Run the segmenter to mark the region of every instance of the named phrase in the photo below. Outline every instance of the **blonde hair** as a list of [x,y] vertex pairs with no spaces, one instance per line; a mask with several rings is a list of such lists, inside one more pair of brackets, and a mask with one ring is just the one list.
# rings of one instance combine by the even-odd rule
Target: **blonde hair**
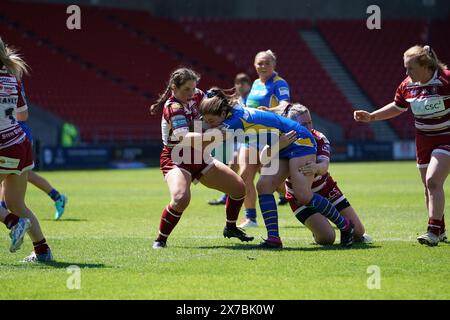
[[299,116],[306,113],[310,113],[309,109],[305,106],[299,103],[295,103],[293,104],[292,104],[287,113],[286,117],[293,120],[296,120],[298,116]]
[[439,60],[434,50],[430,46],[426,45],[425,46],[415,45],[404,52],[404,58],[411,58],[415,59],[420,66],[424,66],[433,71],[439,70],[443,70],[447,69],[447,66]]
[[274,53],[269,49],[265,51],[261,51],[257,53],[255,57],[255,61],[260,56],[269,56],[273,62],[274,66],[276,65],[276,57]]
[[0,63],[5,66],[9,73],[15,76],[19,81],[23,75],[28,73],[28,66],[24,60],[19,56],[15,50],[8,47],[3,41],[0,36]]

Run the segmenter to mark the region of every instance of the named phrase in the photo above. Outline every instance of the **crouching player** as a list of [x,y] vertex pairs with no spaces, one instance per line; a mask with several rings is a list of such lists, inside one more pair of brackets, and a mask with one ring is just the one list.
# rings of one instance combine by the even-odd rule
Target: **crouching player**
[[[365,234],[365,229],[357,214],[328,172],[330,160],[330,144],[327,138],[320,132],[314,129],[310,113],[306,107],[300,104],[295,104],[288,107],[287,117],[298,122],[311,131],[317,143],[317,158],[316,162],[310,162],[298,169],[305,175],[314,175],[314,179],[312,187],[312,191],[317,193],[329,200],[344,217],[352,221],[354,225],[354,242],[371,242],[370,237]],[[328,220],[333,221],[335,217],[329,216],[325,216],[311,208],[298,203],[295,197],[290,179],[286,179],[286,197],[297,219],[309,229],[313,234],[315,241],[321,245],[329,245],[334,243],[335,239],[335,232]]]

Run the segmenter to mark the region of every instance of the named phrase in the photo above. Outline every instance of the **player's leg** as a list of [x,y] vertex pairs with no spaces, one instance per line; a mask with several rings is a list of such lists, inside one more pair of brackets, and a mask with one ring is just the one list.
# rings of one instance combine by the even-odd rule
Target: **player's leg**
[[354,227],[354,238],[357,242],[364,238],[363,237],[365,234],[365,230],[364,226],[358,216],[356,212],[352,206],[349,206],[344,209],[340,210],[340,214],[353,223]]
[[28,176],[28,181],[38,188],[44,192],[54,201],[55,209],[55,220],[59,220],[63,214],[68,200],[66,195],[62,194],[51,185],[48,180],[33,171],[29,171]]
[[255,149],[248,147],[242,147],[239,151],[239,161],[240,175],[243,180],[245,184],[246,190],[246,196],[244,201],[245,213],[245,218],[244,222],[239,227],[257,227],[256,219],[257,215],[256,210],[256,205],[257,193],[254,181],[256,175],[260,167],[260,165],[256,163],[250,163],[251,158],[250,155],[251,152],[256,152]]
[[426,233],[417,238],[420,243],[433,246],[438,244],[443,222],[442,222],[444,213],[445,201],[444,183],[450,172],[450,155],[434,151],[431,156],[431,159],[427,169],[425,178],[428,195],[428,229]]
[[198,179],[204,185],[209,188],[221,191],[228,195],[225,207],[226,219],[226,225],[224,229],[224,236],[229,238],[234,236],[242,241],[250,241],[254,238],[246,235],[244,231],[236,227],[236,222],[238,218],[240,210],[244,201],[246,189],[243,180],[232,170],[227,166],[216,160],[214,160],[213,166]]
[[286,194],[286,197],[291,208],[293,213],[297,219],[311,231],[315,240],[317,244],[324,245],[330,245],[334,243],[335,239],[335,234],[334,230],[326,218],[312,209],[302,205],[298,203],[295,197],[289,190]]
[[286,191],[284,182],[282,182],[277,188],[276,190],[279,196],[279,200],[277,204],[280,205],[286,205],[288,202],[285,196]]
[[341,232],[341,245],[344,247],[350,247],[353,242],[353,226],[351,222],[343,217],[328,199],[316,193],[312,192],[311,187],[314,177],[313,175],[305,175],[297,170],[309,161],[316,162],[316,156],[312,154],[290,159],[289,164],[291,181],[293,186],[294,195],[299,203],[313,209],[315,212],[319,212],[336,224]]
[[25,204],[25,196],[27,185],[27,170],[20,175],[12,174],[7,176],[4,182],[4,189],[6,204],[10,211],[19,217],[29,219],[31,226],[28,231],[28,234],[33,242],[34,252],[28,257],[24,260],[30,262],[39,261],[51,261],[53,258],[51,251],[47,243],[37,218],[34,214]]
[[164,209],[160,221],[159,233],[153,244],[153,249],[159,249],[166,246],[167,239],[179,221],[183,212],[188,206],[190,201],[191,195],[190,193],[191,177],[190,173],[179,168],[174,168],[167,173],[165,177],[168,186],[171,199],[168,205]]
[[[18,250],[23,242],[23,239],[26,233],[30,226],[30,222],[28,219],[20,218],[7,210],[5,206],[0,207],[0,221],[4,223],[7,229],[11,230],[10,233],[11,242],[10,249],[11,252]],[[7,176],[7,174],[0,174],[0,181],[2,200],[4,195],[3,188],[4,190],[2,183]]]
[[262,167],[260,177],[257,183],[257,189],[260,208],[267,231],[267,239],[261,245],[261,247],[265,247],[282,248],[282,242],[279,234],[278,217],[277,205],[273,194],[279,185],[284,182],[289,175],[289,164],[287,159],[279,159],[278,168],[275,173],[267,170],[270,167]]
[[304,223],[304,224],[312,233],[315,240],[317,244],[322,245],[332,245],[335,240],[335,232],[328,220],[319,213],[315,213],[309,217]]

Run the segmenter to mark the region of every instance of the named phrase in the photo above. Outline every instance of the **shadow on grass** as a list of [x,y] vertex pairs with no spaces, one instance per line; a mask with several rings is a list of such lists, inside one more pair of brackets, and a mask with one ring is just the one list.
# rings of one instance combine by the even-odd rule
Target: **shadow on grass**
[[46,218],[48,219],[41,219],[39,220],[46,221],[63,222],[79,222],[90,221],[87,219],[83,219],[69,218],[59,219],[61,220],[50,219]]
[[88,263],[66,262],[52,261],[50,262],[45,262],[29,263],[23,262],[8,264],[4,263],[0,263],[0,266],[21,266],[28,267],[26,266],[47,267],[65,269],[71,266],[75,266],[81,268],[79,269],[88,268],[96,269],[103,268],[112,268],[112,266],[107,266],[103,264],[99,263]]
[[[219,249],[242,250],[248,250],[255,251],[253,250],[264,251],[345,251],[360,250],[377,249],[382,247],[378,245],[368,244],[362,244],[358,243],[349,248],[343,248],[338,244],[330,245],[326,246],[314,245],[314,247],[288,247],[267,249],[265,248],[263,249],[258,247],[258,244],[242,244],[220,245],[216,245],[196,247],[194,248],[203,249]],[[192,249],[194,247],[188,247]]]

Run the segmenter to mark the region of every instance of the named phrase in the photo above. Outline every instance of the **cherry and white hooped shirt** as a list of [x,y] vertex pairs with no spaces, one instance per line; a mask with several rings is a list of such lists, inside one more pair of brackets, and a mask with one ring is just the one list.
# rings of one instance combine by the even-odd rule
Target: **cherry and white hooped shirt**
[[16,112],[21,112],[28,109],[21,82],[17,80],[15,76],[10,74],[5,67],[0,69],[0,149],[6,148],[20,142],[25,138],[25,134],[16,119]]
[[424,84],[417,83],[413,83],[410,77],[406,78],[397,89],[394,101],[397,108],[403,111],[410,108],[414,115],[415,121],[416,134],[426,135],[431,137],[433,136],[450,135],[450,70],[440,70],[435,72],[432,79],[428,82]]

